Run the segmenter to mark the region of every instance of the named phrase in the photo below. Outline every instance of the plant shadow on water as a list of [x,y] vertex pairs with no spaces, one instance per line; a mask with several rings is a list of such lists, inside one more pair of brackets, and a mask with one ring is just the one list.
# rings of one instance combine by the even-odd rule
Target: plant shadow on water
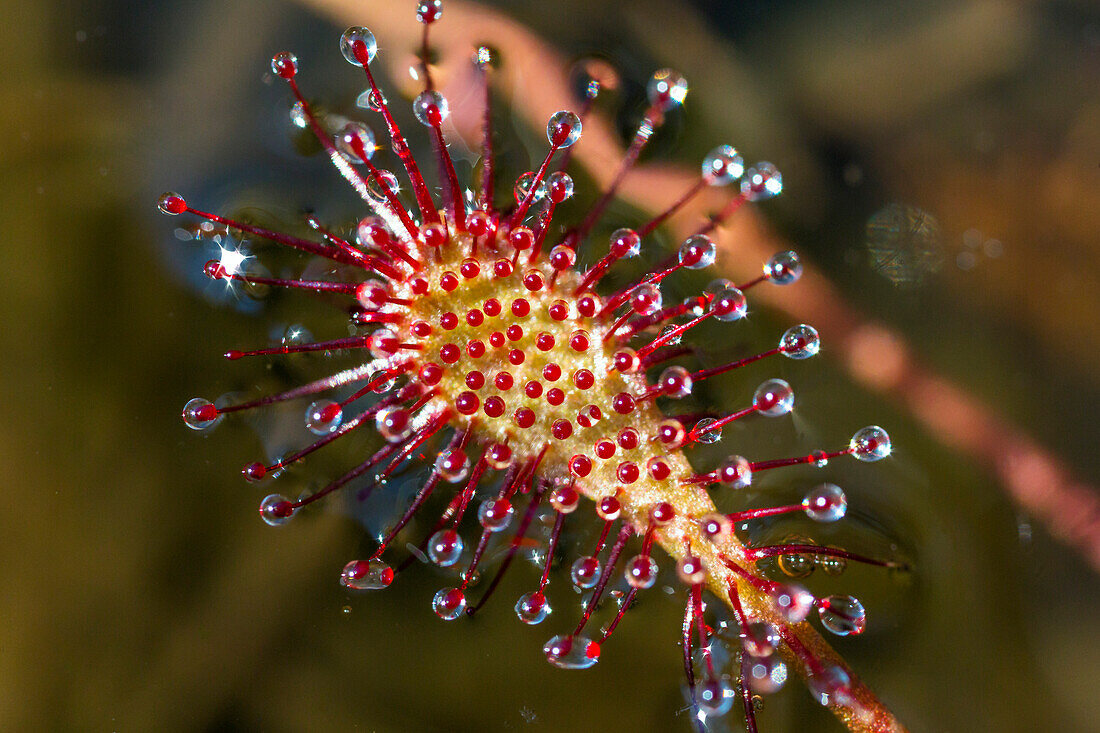
[[[273,391],[325,372],[324,358],[264,366],[220,359],[223,349],[264,342],[273,327],[302,323],[319,338],[338,337],[327,305],[308,297],[234,298],[200,274],[210,244],[183,240],[153,206],[160,191],[175,187],[209,210],[252,213],[292,227],[304,206],[349,222],[359,213],[351,194],[289,122],[287,90],[264,79],[271,53],[291,48],[303,62],[312,98],[352,117],[361,80],[336,52],[347,11],[324,3],[155,4],[80,2],[21,8],[0,38],[9,71],[0,193],[7,243],[3,306],[10,351],[2,362],[10,435],[0,443],[15,501],[0,532],[6,555],[0,729],[236,730],[689,729],[681,687],[679,597],[651,591],[625,619],[594,670],[568,674],[549,667],[539,649],[558,617],[533,632],[515,620],[511,603],[538,578],[534,566],[515,570],[483,614],[458,624],[439,623],[429,599],[447,581],[434,569],[417,565],[385,592],[350,597],[335,581],[345,560],[373,549],[378,517],[399,511],[399,491],[355,516],[338,500],[277,532],[259,522],[255,509],[265,490],[239,480],[237,466],[305,443],[298,410],[227,422],[209,435],[190,434],[177,418],[191,396]],[[757,212],[835,286],[837,297],[905,339],[914,357],[1055,453],[1088,485],[1100,483],[1091,410],[1100,393],[1096,358],[1100,127],[1095,99],[1100,20],[1084,3],[810,3],[637,2],[630,5],[573,1],[498,3],[568,60],[597,54],[622,76],[612,102],[600,109],[625,136],[640,114],[641,87],[653,67],[676,66],[692,81],[689,103],[643,158],[643,168],[691,167],[713,146],[726,141],[782,167],[785,194]],[[868,608],[868,631],[835,645],[912,730],[1095,730],[1100,584],[1088,561],[1015,502],[995,473],[925,426],[908,406],[863,387],[823,328],[824,351],[810,368],[773,364],[708,395],[723,408],[738,407],[765,376],[790,380],[799,395],[794,418],[726,433],[745,455],[775,455],[840,440],[868,421],[890,426],[897,453],[870,472],[837,461],[822,472],[800,468],[759,481],[746,505],[791,499],[824,478],[846,487],[851,521],[812,536],[875,554],[897,553],[915,565],[908,575],[851,567],[839,580],[819,572],[804,581],[815,593],[855,593]],[[765,731],[839,730],[798,683],[765,703],[759,722]],[[517,174],[542,155],[541,132],[517,112],[526,90],[519,86],[500,110],[501,152]],[[754,348],[794,322],[782,309],[755,305],[753,317],[713,359]],[[316,487],[348,465],[346,445],[281,479],[287,492]],[[805,533],[805,523],[761,524],[762,541]],[[412,53],[375,27],[389,64],[403,64]],[[303,260],[264,248],[264,266],[296,272]],[[733,239],[717,267],[746,266]],[[621,204],[609,218],[637,224],[645,215]],[[414,30],[412,2],[400,22]]]

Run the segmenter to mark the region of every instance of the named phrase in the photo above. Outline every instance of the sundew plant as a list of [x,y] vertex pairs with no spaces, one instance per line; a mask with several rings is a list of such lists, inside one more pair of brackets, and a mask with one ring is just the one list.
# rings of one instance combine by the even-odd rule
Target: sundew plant
[[[637,601],[659,584],[684,604],[678,637],[691,724],[703,729],[732,714],[754,732],[759,701],[795,677],[851,731],[896,731],[903,726],[821,635],[859,636],[869,624],[863,604],[851,594],[815,595],[797,581],[816,567],[834,576],[854,562],[905,573],[902,560],[862,554],[800,536],[761,542],[759,528],[792,513],[826,525],[844,519],[849,500],[826,470],[834,461],[876,462],[891,455],[891,439],[881,426],[840,426],[832,444],[797,455],[740,455],[734,427],[756,431],[792,413],[796,392],[787,380],[757,376],[775,360],[804,361],[818,354],[822,336],[810,324],[792,324],[753,353],[715,364],[699,334],[739,328],[760,288],[797,287],[803,267],[795,251],[780,251],[759,264],[759,274],[740,283],[715,275],[689,298],[667,298],[669,284],[717,265],[715,233],[744,207],[764,205],[783,190],[782,173],[770,162],[746,164],[735,146],[721,143],[703,158],[696,182],[669,195],[665,210],[599,238],[594,233],[652,137],[689,97],[689,82],[672,68],[654,72],[646,88],[647,104],[607,187],[588,205],[579,207],[570,162],[602,86],[596,74],[545,123],[547,148],[538,166],[509,181],[498,171],[492,79],[499,60],[491,44],[469,49],[478,93],[466,96],[483,122],[471,178],[461,178],[448,140],[451,103],[435,84],[431,34],[446,31],[442,2],[433,0],[415,9],[423,37],[411,72],[422,87],[410,102],[417,129],[401,128],[393,109],[409,102],[385,90],[372,72],[379,44],[369,28],[350,26],[339,39],[339,51],[366,81],[363,121],[325,112],[304,91],[309,67],[287,51],[273,55],[270,72],[290,88],[293,122],[310,133],[359,198],[365,215],[352,226],[332,226],[308,214],[310,236],[297,236],[203,209],[177,192],[164,193],[158,206],[165,215],[193,217],[219,240],[219,253],[202,271],[229,289],[287,289],[334,304],[326,338],[286,333],[276,344],[226,350],[226,360],[245,363],[315,352],[330,353],[333,370],[279,393],[189,400],[182,419],[195,432],[277,404],[298,402],[309,439],[292,451],[244,465],[242,478],[260,490],[260,519],[281,529],[322,499],[350,493],[353,505],[397,489],[397,478],[421,462],[429,471],[366,555],[349,559],[333,580],[379,604],[424,562],[440,569],[443,586],[428,600],[439,620],[462,623],[493,599],[505,573],[534,561],[528,592],[510,600],[518,622],[545,630],[533,645],[558,670],[584,670],[597,665]],[[372,452],[348,455],[345,474],[305,492],[288,473],[320,451],[339,451],[347,435],[375,431],[383,445]],[[643,255],[664,223],[698,195],[719,188],[731,189],[726,202],[668,254]],[[764,473],[806,464],[821,468],[821,479],[805,486],[800,501],[747,504],[739,498]],[[713,410],[700,397],[710,384],[757,379],[750,401],[732,412]],[[300,274],[266,272],[260,263],[268,243],[298,251]],[[562,541],[574,524],[596,526],[588,544]],[[428,154],[414,156],[412,136],[426,137]],[[723,447],[725,457],[708,462],[706,446]]]

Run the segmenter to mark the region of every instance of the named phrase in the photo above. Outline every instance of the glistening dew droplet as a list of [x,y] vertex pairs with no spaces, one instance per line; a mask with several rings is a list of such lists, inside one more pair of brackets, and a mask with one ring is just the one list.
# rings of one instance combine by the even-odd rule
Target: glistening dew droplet
[[506,499],[489,499],[482,503],[478,512],[478,517],[483,527],[491,532],[501,532],[507,528],[514,514],[514,506]]
[[751,656],[761,658],[769,656],[777,649],[781,641],[781,637],[775,627],[765,622],[755,622],[748,625],[742,632],[742,642],[745,652]]
[[846,595],[834,595],[822,599],[817,603],[822,626],[831,632],[840,636],[857,635],[864,632],[866,625],[866,613],[863,606],[856,598]]
[[814,597],[803,587],[796,585],[790,584],[788,585],[779,585],[772,594],[781,615],[787,623],[799,623],[805,619],[814,606]]
[[729,145],[722,145],[713,149],[704,159],[702,166],[702,174],[709,184],[719,186],[727,185],[740,178],[744,171],[743,159],[734,147]]
[[321,436],[329,434],[338,429],[342,421],[343,413],[341,406],[332,400],[318,400],[308,406],[305,413],[305,426],[313,435]]
[[340,577],[341,584],[350,589],[357,590],[375,590],[388,587],[394,580],[394,571],[389,565],[379,560],[372,560],[366,561],[356,560],[348,563],[344,568]]
[[758,201],[777,196],[782,190],[782,177],[779,171],[772,163],[762,162],[746,170],[741,180],[741,192],[749,201]]
[[602,574],[602,568],[599,561],[596,557],[582,557],[574,561],[571,570],[571,578],[574,584],[581,589],[591,589],[597,584]]
[[809,358],[817,354],[820,349],[820,339],[817,331],[812,326],[801,324],[787,330],[780,339],[779,346],[781,353],[789,358],[799,360]]
[[741,489],[750,485],[752,481],[752,470],[751,463],[742,456],[733,455],[727,458],[716,470],[716,477],[719,482],[732,489]]
[[746,656],[742,663],[745,678],[752,691],[762,694],[772,694],[781,688],[787,679],[787,665],[774,654],[763,658]]
[[421,93],[413,102],[413,110],[417,120],[427,126],[437,126],[449,116],[449,106],[447,100],[440,92],[432,90]]
[[661,69],[653,74],[647,86],[647,93],[650,103],[664,110],[683,104],[689,88],[687,80],[679,73],[670,69]]
[[376,148],[374,134],[370,129],[361,123],[355,122],[349,122],[336,137],[337,147],[351,163],[361,164],[373,157]]
[[802,265],[797,253],[790,251],[783,251],[772,256],[764,266],[764,275],[771,282],[778,285],[786,285],[795,282],[802,276]]
[[683,242],[679,250],[679,262],[690,269],[701,269],[709,266],[715,262],[717,249],[712,239],[704,235],[694,235]]
[[847,508],[847,500],[843,490],[834,484],[825,483],[813,489],[803,498],[802,505],[808,517],[816,521],[823,522],[832,522],[840,519],[845,515]]
[[350,63],[357,66],[363,66],[365,62],[369,64],[375,58],[377,51],[377,43],[374,35],[366,27],[354,26],[346,29],[340,39],[340,50],[346,60]]
[[187,402],[182,411],[183,422],[192,430],[201,431],[212,429],[221,421],[222,417],[214,405],[207,400],[200,398],[193,398]]
[[658,570],[657,562],[647,555],[639,555],[628,561],[624,575],[628,583],[635,588],[643,589],[652,587],[656,581]]
[[599,661],[600,648],[597,643],[583,636],[571,636],[559,635],[551,638],[544,646],[543,650],[551,664],[562,669],[585,669],[594,665]]
[[726,288],[715,295],[711,305],[711,311],[716,319],[723,322],[731,322],[744,318],[747,312],[747,300],[742,291],[736,288]]
[[523,623],[530,625],[536,625],[544,621],[551,611],[549,604],[541,592],[536,591],[521,596],[515,605],[514,609],[517,616]]
[[794,394],[792,389],[786,381],[779,379],[770,379],[761,384],[754,393],[753,405],[760,414],[770,417],[782,416],[791,412],[794,402]]
[[891,441],[885,430],[877,426],[870,426],[857,431],[851,439],[850,446],[854,456],[861,461],[870,462],[877,461],[890,455],[892,451]]
[[400,191],[400,185],[398,179],[392,172],[385,170],[379,170],[377,178],[372,175],[367,184],[367,192],[373,202],[380,204],[387,201],[387,190],[390,194],[397,195]]
[[428,544],[428,555],[433,562],[441,567],[449,567],[457,563],[461,556],[465,545],[460,535],[454,529],[444,529],[437,532],[430,537]]
[[464,592],[458,588],[446,588],[438,591],[432,599],[432,608],[438,617],[449,621],[458,619],[466,609],[467,602]]
[[850,677],[847,672],[837,665],[830,665],[818,671],[814,672],[807,678],[807,686],[812,696],[822,705],[834,705],[839,703],[841,699],[847,696],[847,687],[851,681]]
[[563,148],[571,146],[580,139],[582,132],[582,122],[576,114],[568,110],[555,112],[550,118],[547,125],[547,137],[550,143]]
[[271,494],[264,498],[261,503],[259,511],[264,522],[271,526],[280,526],[286,523],[292,518],[294,511],[293,504],[285,497],[279,494]]

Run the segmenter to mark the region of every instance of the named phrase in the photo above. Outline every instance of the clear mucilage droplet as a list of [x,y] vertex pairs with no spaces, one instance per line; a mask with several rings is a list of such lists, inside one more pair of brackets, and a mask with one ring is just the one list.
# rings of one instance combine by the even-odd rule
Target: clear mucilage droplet
[[693,387],[693,379],[690,373],[682,366],[672,366],[663,370],[658,380],[663,395],[677,399],[690,395]]
[[847,507],[847,500],[842,488],[830,483],[824,483],[808,492],[801,503],[806,514],[815,521],[822,522],[831,522],[839,520],[845,515]]
[[883,428],[876,426],[868,426],[856,432],[850,442],[850,448],[857,459],[866,462],[872,462],[880,460],[890,455],[892,451],[891,439]]
[[602,573],[602,567],[598,559],[592,556],[578,558],[573,564],[571,568],[571,578],[573,583],[577,588],[584,589],[591,589],[598,583]]
[[751,485],[753,472],[749,461],[740,455],[734,455],[728,457],[716,470],[716,479],[728,488],[741,489]]
[[631,258],[635,257],[640,253],[641,243],[641,239],[637,232],[628,228],[621,228],[616,230],[611,234],[609,242],[609,252],[618,258]]
[[729,517],[720,513],[715,512],[706,515],[699,521],[699,525],[704,537],[710,542],[717,545],[724,544],[733,533],[733,524]]
[[464,480],[468,474],[470,466],[469,458],[464,452],[457,450],[448,450],[440,453],[435,462],[434,467],[443,479],[451,483],[455,483]]
[[441,124],[449,115],[449,106],[445,97],[439,92],[435,90],[427,90],[418,95],[413,103],[413,109],[416,119],[424,125],[429,127]]
[[545,620],[552,610],[543,593],[536,591],[522,595],[518,600],[514,608],[517,617],[524,623],[530,625],[536,625]]
[[[661,329],[659,336],[665,346],[676,346],[681,344],[683,333],[676,333],[677,326],[673,324],[668,324]],[[700,311],[697,310],[691,314],[694,316],[702,315]],[[692,298],[691,301],[695,301],[698,299]]]
[[313,435],[322,436],[330,434],[336,431],[342,422],[343,412],[339,404],[331,400],[319,400],[310,404],[305,411],[305,426]]
[[416,13],[418,21],[422,23],[431,23],[436,21],[442,16],[442,0],[422,0],[418,3]]
[[745,677],[752,691],[761,694],[770,694],[779,690],[786,681],[788,675],[786,666],[783,661],[779,659],[779,655],[774,654],[764,657],[744,656],[742,663]]
[[709,295],[716,295],[724,290],[731,288],[735,288],[736,286],[733,282],[725,278],[714,278],[704,287],[703,292]]
[[189,428],[196,431],[203,431],[211,429],[221,422],[222,416],[211,402],[202,398],[193,398],[187,402],[182,411],[182,419]]
[[450,621],[458,619],[466,609],[467,602],[463,591],[458,588],[446,588],[438,591],[433,597],[432,604],[433,610],[439,618]]
[[624,572],[624,576],[629,584],[634,588],[645,589],[652,587],[656,582],[658,571],[658,566],[655,560],[648,555],[638,555],[627,562]]
[[766,278],[771,282],[778,285],[786,285],[797,281],[801,276],[803,268],[799,257],[795,251],[783,251],[772,256],[764,266],[763,270]]
[[787,382],[781,379],[770,379],[761,384],[754,394],[753,403],[759,414],[770,417],[782,416],[791,412],[794,402],[794,395],[793,390]]
[[514,506],[506,499],[488,499],[480,505],[478,513],[479,520],[483,527],[491,532],[500,532],[507,528],[514,515]]
[[572,197],[574,190],[574,182],[571,176],[567,173],[561,171],[557,171],[550,174],[547,178],[547,188],[550,194],[550,198],[556,203],[560,203]]
[[691,434],[694,441],[703,444],[712,444],[721,440],[721,428],[709,429],[719,421],[715,418],[703,418],[698,421],[693,428]]
[[847,672],[838,666],[831,665],[809,676],[805,682],[812,697],[823,705],[837,704],[847,695],[847,688],[850,682],[850,677]]
[[377,181],[374,175],[371,175],[367,182],[367,191],[372,200],[378,203],[384,203],[387,199],[386,190],[396,196],[400,191],[400,184],[395,174],[387,170],[378,170]]
[[566,110],[562,110],[553,114],[549,119],[546,130],[548,139],[551,144],[556,144],[561,148],[571,147],[582,135],[582,124],[580,118],[573,112]]
[[430,537],[428,545],[428,555],[432,562],[441,567],[449,567],[455,565],[460,558],[464,548],[464,544],[460,535],[454,529],[441,529]]
[[379,411],[374,418],[377,431],[389,442],[399,442],[410,435],[413,427],[411,417],[408,411],[401,408],[386,408]]
[[186,200],[180,194],[170,191],[162,194],[158,199],[158,209],[165,214],[174,216],[183,213],[187,208]]
[[862,634],[866,627],[866,613],[861,601],[849,595],[833,595],[820,600],[818,604],[818,610],[822,626],[832,633],[840,636],[857,635]]
[[788,329],[782,336],[779,342],[779,348],[782,354],[789,358],[799,360],[809,358],[817,354],[820,349],[820,338],[818,332],[813,327],[806,324],[799,324]]
[[272,59],[271,66],[272,72],[278,76],[285,79],[291,79],[297,74],[299,67],[298,60],[294,54],[289,52],[281,52],[274,55]]
[[380,560],[375,559],[367,561],[357,560],[349,562],[344,568],[340,577],[341,584],[350,589],[357,590],[374,590],[388,587],[392,583],[394,576],[394,571],[389,565]]
[[285,496],[278,494],[271,494],[264,498],[261,502],[259,510],[262,520],[270,526],[281,526],[285,524],[293,517],[294,511],[294,506]]
[[[516,181],[514,188],[514,196],[517,203],[519,203],[525,199],[535,179],[536,174],[532,171],[527,171],[519,176]],[[532,201],[538,201],[543,199],[548,195],[547,181],[540,181],[536,189]]]
[[725,680],[715,677],[707,676],[695,686],[695,698],[701,712],[708,716],[718,717],[726,714],[731,708],[734,698],[733,688]]
[[704,159],[702,165],[702,175],[711,186],[722,186],[727,185],[740,178],[744,171],[743,159],[735,148],[729,145],[722,145],[713,149]]
[[553,637],[544,645],[543,650],[551,664],[562,669],[584,669],[594,666],[599,660],[600,648],[597,643],[583,636],[558,635]]
[[648,283],[638,286],[632,293],[630,299],[631,308],[637,315],[652,315],[661,309],[663,305],[663,297],[659,286],[653,283]]
[[283,345],[294,346],[308,343],[313,340],[313,336],[310,331],[300,324],[289,324],[280,336],[280,341]]
[[369,337],[368,345],[371,355],[377,359],[385,359],[392,356],[396,351],[400,342],[400,338],[392,328],[384,327],[376,330]]
[[360,164],[372,158],[376,150],[375,136],[367,126],[358,122],[348,122],[336,137],[336,146],[340,153],[353,164]]
[[676,566],[677,578],[686,585],[692,586],[704,583],[706,579],[706,567],[699,557],[692,555],[685,555],[678,560]]
[[[778,567],[786,576],[794,578],[804,578],[809,576],[816,570],[816,563],[813,555],[804,553],[789,553],[780,555],[776,558]],[[810,539],[796,535],[787,538],[783,544],[814,544]]]
[[732,286],[717,293],[711,303],[711,311],[716,319],[723,322],[732,322],[744,318],[747,312],[747,301],[742,291]]
[[815,602],[814,596],[801,586],[792,584],[784,585],[780,584],[772,593],[772,597],[779,612],[785,621],[794,624],[805,620],[814,606]]
[[759,621],[750,624],[742,631],[742,644],[745,652],[751,656],[761,658],[767,657],[774,653],[781,641],[781,637],[777,629],[767,622]]
[[741,193],[750,201],[759,201],[774,197],[782,192],[782,175],[774,165],[768,162],[761,162],[746,170],[741,180]]
[[813,459],[813,465],[818,468],[823,468],[828,465],[829,459],[827,452],[823,450],[819,449],[811,452],[811,456]]
[[714,241],[705,235],[700,234],[689,237],[680,245],[678,256],[680,263],[690,269],[701,269],[709,266],[715,262],[717,249]]
[[361,43],[365,51],[368,64],[373,61],[377,53],[377,43],[375,37],[371,31],[364,27],[352,26],[345,30],[340,39],[340,50],[345,59],[350,63],[356,66],[363,66],[355,51],[357,43]]
[[386,376],[385,370],[378,370],[373,372],[368,380],[370,382],[375,383],[374,393],[379,394],[384,394],[390,391],[396,385],[397,381],[397,377],[392,375]]
[[688,82],[682,75],[671,69],[666,69],[657,70],[649,80],[647,87],[647,96],[651,104],[665,111],[682,104],[689,90]]
[[380,91],[368,89],[359,94],[356,100],[356,106],[365,109],[369,109],[376,112],[381,112],[384,106],[388,105],[388,100]]

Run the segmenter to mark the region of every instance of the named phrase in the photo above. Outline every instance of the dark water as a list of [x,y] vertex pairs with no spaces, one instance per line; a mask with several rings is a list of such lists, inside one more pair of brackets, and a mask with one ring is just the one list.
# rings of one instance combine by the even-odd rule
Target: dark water
[[[309,95],[348,113],[362,83],[337,54],[340,26],[302,5],[246,2],[169,4],[75,2],[8,5],[0,32],[6,96],[0,141],[5,337],[2,459],[10,498],[3,522],[0,730],[686,730],[677,641],[682,599],[654,590],[627,616],[595,670],[568,674],[546,666],[538,647],[572,615],[564,609],[536,630],[518,627],[510,603],[538,579],[529,565],[503,584],[498,601],[470,622],[443,624],[430,613],[429,598],[447,579],[416,567],[385,593],[349,598],[334,581],[342,564],[374,546],[338,501],[278,532],[262,525],[254,512],[264,490],[240,481],[238,466],[306,439],[280,422],[229,422],[207,436],[185,430],[177,412],[194,395],[273,391],[323,372],[318,359],[272,369],[218,358],[225,348],[265,343],[273,327],[301,322],[321,338],[343,335],[322,306],[295,298],[226,300],[199,272],[210,245],[181,241],[153,204],[163,189],[176,188],[212,210],[246,210],[287,223],[306,205],[335,218],[355,216],[352,199],[287,121],[287,90],[263,81],[270,54],[291,47],[310,68]],[[676,65],[694,85],[685,109],[655,141],[646,161],[689,164],[726,139],[781,166],[787,189],[765,215],[861,314],[900,333],[916,357],[1063,459],[1088,487],[1100,483],[1093,413],[1098,397],[1100,144],[1100,18],[1086,2],[836,3],[677,3],[646,0],[624,9],[609,3],[512,2],[507,9],[570,58],[598,52],[623,73],[619,126],[625,131],[637,120],[640,86],[655,66]],[[775,367],[799,392],[797,418],[736,436],[759,454],[777,455],[838,440],[869,421],[889,425],[898,451],[889,463],[826,468],[849,492],[853,508],[845,527],[815,532],[817,539],[904,555],[916,569],[906,576],[859,568],[806,581],[818,593],[856,593],[869,609],[868,632],[835,644],[914,731],[1097,730],[1100,581],[1082,558],[1009,498],[997,476],[929,431],[908,411],[859,386],[829,348],[807,368]],[[837,730],[794,681],[760,713],[763,731]],[[519,172],[542,150],[538,136],[517,117],[504,125],[505,153]],[[751,501],[789,500],[822,474],[800,468],[762,483]],[[294,494],[350,465],[338,449],[284,479]],[[791,319],[762,308],[739,335],[738,348],[765,344]],[[741,404],[764,372],[711,397],[726,408]],[[274,254],[268,265],[296,268],[300,261]],[[385,43],[382,52],[396,63],[407,50]]]

